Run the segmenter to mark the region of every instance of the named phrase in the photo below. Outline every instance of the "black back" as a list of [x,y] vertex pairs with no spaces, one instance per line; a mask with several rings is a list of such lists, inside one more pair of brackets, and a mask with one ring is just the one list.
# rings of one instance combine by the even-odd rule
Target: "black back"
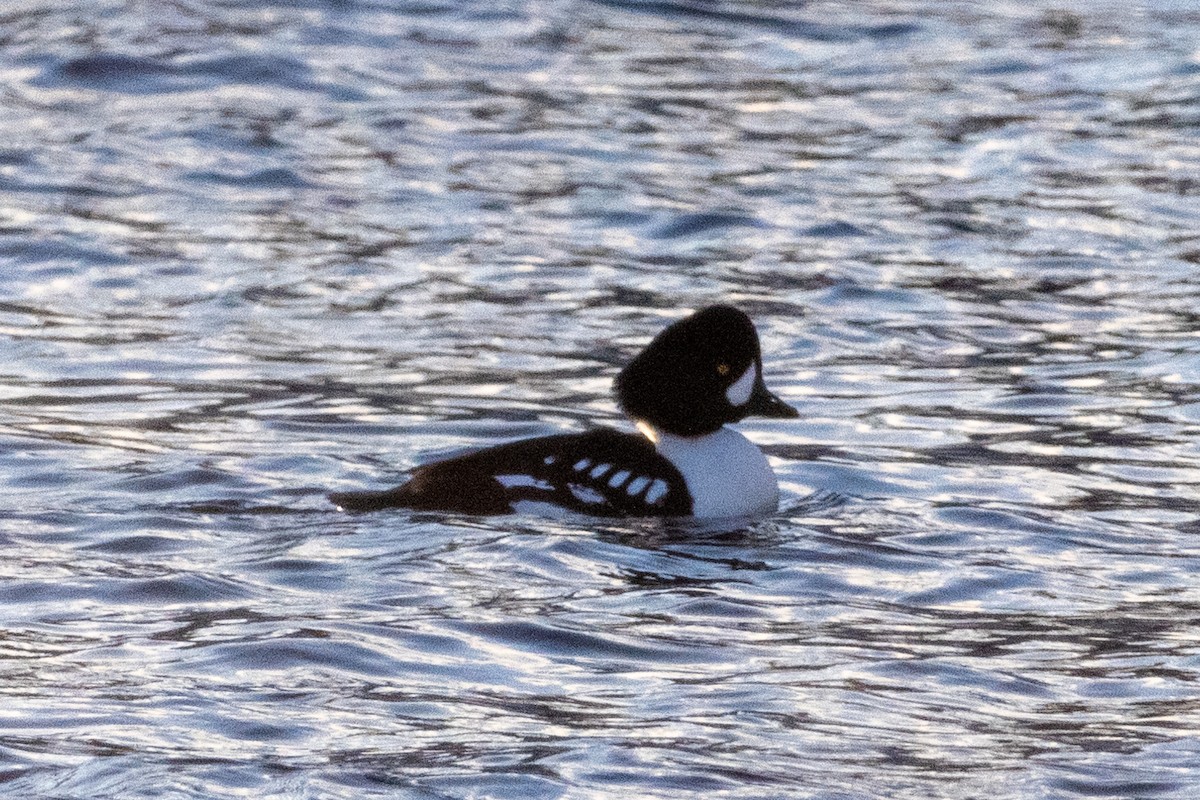
[[[396,508],[481,514],[512,513],[515,501],[541,501],[595,516],[682,516],[692,514],[692,499],[678,470],[643,437],[606,428],[583,433],[556,435],[518,441],[422,466],[416,469],[407,483],[385,491],[331,494],[331,501],[348,510],[372,510]],[[655,481],[666,482],[666,492],[651,492]],[[630,494],[629,487],[639,488]]]

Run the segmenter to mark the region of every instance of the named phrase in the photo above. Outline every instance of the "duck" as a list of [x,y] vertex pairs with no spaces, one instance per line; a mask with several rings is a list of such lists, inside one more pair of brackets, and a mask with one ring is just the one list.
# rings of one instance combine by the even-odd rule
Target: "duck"
[[598,517],[682,517],[713,518],[759,516],[777,511],[779,496],[778,480],[763,451],[731,426],[748,417],[797,418],[798,411],[766,388],[759,336],[751,319],[740,308],[713,304],[663,328],[616,376],[614,384],[618,406],[634,425],[636,433],[608,427],[518,440],[418,466],[403,484],[387,489],[338,492],[328,496],[334,505],[348,512],[400,509],[479,515],[520,513],[548,506]]

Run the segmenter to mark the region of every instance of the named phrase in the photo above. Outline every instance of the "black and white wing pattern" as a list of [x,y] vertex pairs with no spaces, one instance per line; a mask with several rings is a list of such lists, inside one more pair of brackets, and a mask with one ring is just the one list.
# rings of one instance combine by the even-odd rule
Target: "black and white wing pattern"
[[599,516],[684,516],[692,513],[692,501],[682,474],[643,437],[606,428],[583,433],[556,435],[518,441],[423,466],[414,471],[410,481],[396,488],[378,492],[354,492],[330,495],[336,504],[349,510],[371,510],[395,507],[480,514],[510,513],[520,501],[548,503],[578,512]]

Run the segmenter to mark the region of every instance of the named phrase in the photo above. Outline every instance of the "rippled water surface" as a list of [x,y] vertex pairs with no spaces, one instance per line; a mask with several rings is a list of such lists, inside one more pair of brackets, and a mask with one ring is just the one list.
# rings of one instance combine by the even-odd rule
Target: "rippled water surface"
[[[10,797],[797,798],[1195,798],[1200,787],[1200,10],[1192,2],[718,2],[714,0],[464,3],[11,0],[0,13],[0,543],[0,793]],[[620,421],[609,391],[614,371],[667,322],[712,301],[740,304],[761,326],[769,382],[803,417],[741,426],[771,457],[784,489],[780,513],[748,525],[338,512],[324,492],[395,483],[411,465],[466,448]]]

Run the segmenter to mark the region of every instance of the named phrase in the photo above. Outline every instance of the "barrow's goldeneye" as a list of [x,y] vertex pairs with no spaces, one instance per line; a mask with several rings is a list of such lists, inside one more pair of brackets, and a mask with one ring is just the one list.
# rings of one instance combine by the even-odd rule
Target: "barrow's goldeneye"
[[751,415],[794,419],[799,413],[770,392],[763,381],[759,338],[751,320],[737,308],[721,305],[705,308],[665,328],[615,379],[616,396],[623,411],[634,420],[642,435],[604,429],[526,439],[420,466],[403,485],[386,490],[334,493],[329,498],[343,509],[357,511],[397,508],[493,515],[517,511],[523,503],[545,503],[597,516],[670,516],[727,517],[774,512],[778,503],[778,482],[763,453],[743,435],[725,426]]

